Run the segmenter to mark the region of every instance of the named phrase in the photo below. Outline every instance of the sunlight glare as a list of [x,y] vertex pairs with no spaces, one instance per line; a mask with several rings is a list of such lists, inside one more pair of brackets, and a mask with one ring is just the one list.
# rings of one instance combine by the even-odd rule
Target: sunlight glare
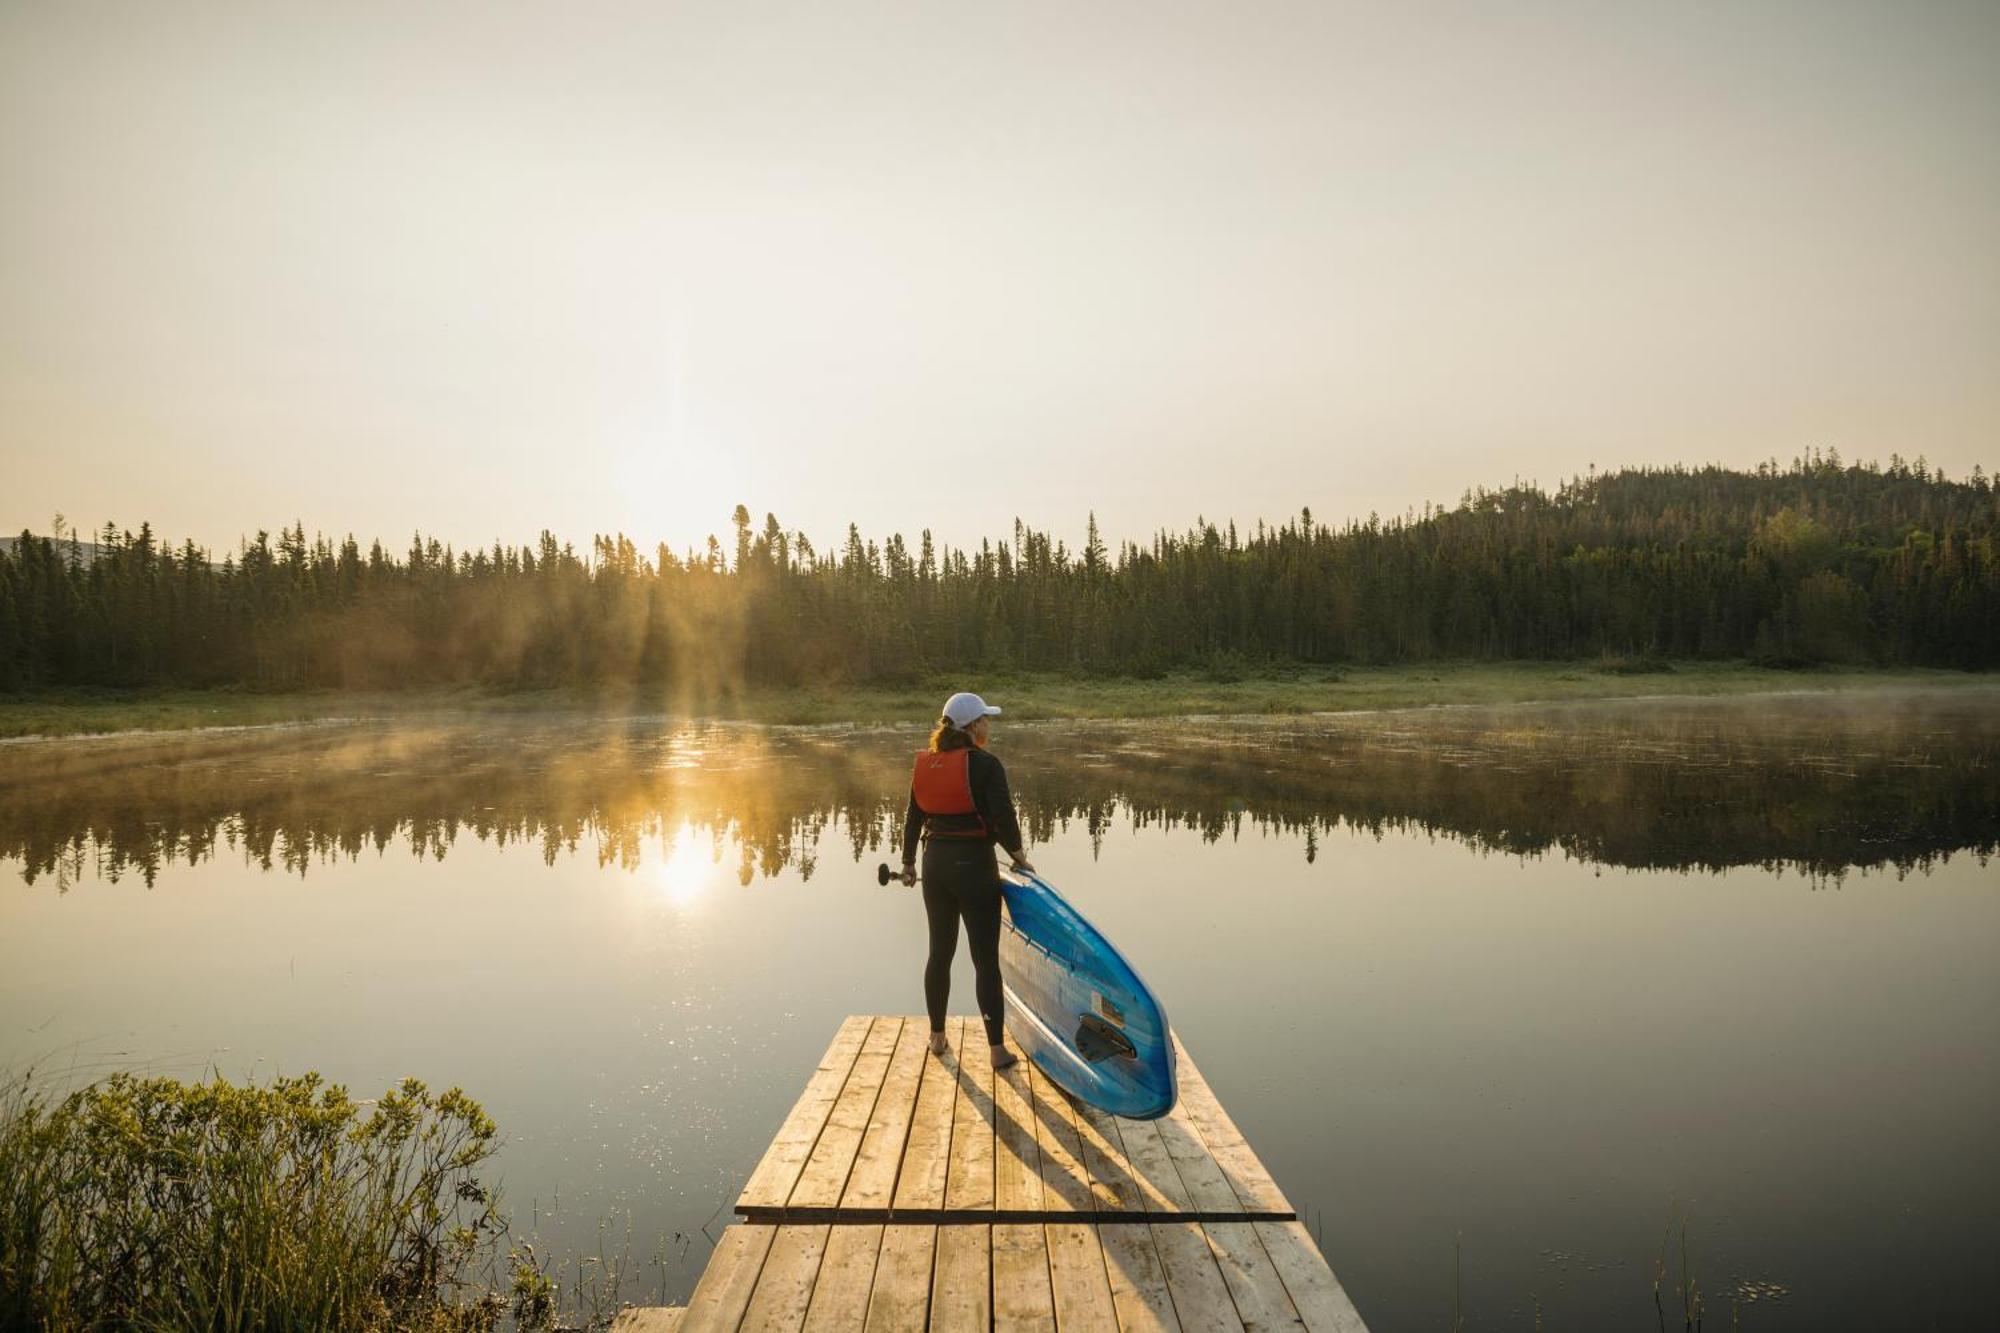
[[670,839],[665,840],[665,857],[653,867],[653,880],[662,897],[676,906],[688,906],[698,903],[721,875],[721,868],[714,862],[710,848],[691,823],[683,823]]

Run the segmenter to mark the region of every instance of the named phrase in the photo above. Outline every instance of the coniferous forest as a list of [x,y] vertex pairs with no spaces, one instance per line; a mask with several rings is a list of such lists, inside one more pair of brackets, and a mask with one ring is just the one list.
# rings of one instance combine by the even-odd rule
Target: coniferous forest
[[1850,466],[1818,453],[1784,466],[1643,469],[1467,494],[1456,507],[1329,526],[1303,511],[1279,526],[1206,523],[1110,551],[1091,528],[1081,550],[1026,527],[968,549],[849,533],[835,550],[738,506],[732,536],[695,551],[641,551],[625,536],[599,537],[582,553],[545,532],[535,545],[458,551],[418,535],[404,552],[306,536],[302,526],[256,537],[220,560],[190,542],[169,547],[149,528],[21,537],[0,553],[0,690],[137,685],[379,688],[426,684],[727,686],[902,681],[967,667],[1142,676],[1217,663],[1400,663],[1427,659],[1720,658],[1782,666],[1833,663],[1991,668],[2000,660],[2000,498],[1985,476],[1950,481],[1921,462]]

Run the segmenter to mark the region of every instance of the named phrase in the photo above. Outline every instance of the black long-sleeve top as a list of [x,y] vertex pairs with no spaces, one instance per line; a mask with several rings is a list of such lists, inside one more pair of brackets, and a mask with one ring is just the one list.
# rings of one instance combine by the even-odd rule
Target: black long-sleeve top
[[[988,828],[988,840],[1017,860],[1022,858],[1022,839],[1004,768],[1000,760],[985,750],[974,748],[967,757],[967,776],[975,808]],[[902,842],[904,864],[914,865],[917,855],[918,839],[927,818],[912,793],[906,813]]]

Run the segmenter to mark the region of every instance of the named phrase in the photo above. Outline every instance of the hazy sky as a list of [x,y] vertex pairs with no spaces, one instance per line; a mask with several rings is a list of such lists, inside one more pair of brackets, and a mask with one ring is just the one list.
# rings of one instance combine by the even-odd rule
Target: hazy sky
[[491,4],[0,3],[0,529],[113,519],[220,546],[279,523],[402,540],[416,526],[458,543],[617,531],[682,547],[725,527],[738,500],[826,541],[848,522],[967,543],[1023,518],[1075,539],[1091,507],[1114,539],[1210,517],[1392,513],[1520,476],[1551,484],[1591,465],[1781,459],[1814,444],[1851,456],[1926,455],[1955,474],[2000,462],[2000,7],[1997,3],[1374,4]]

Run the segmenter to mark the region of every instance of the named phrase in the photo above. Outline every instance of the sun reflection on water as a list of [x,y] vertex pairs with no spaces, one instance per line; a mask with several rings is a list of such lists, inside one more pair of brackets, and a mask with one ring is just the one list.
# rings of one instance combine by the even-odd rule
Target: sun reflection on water
[[712,841],[689,821],[681,824],[671,837],[663,840],[664,854],[650,869],[652,880],[665,900],[677,906],[691,906],[701,901],[724,872],[715,857]]

